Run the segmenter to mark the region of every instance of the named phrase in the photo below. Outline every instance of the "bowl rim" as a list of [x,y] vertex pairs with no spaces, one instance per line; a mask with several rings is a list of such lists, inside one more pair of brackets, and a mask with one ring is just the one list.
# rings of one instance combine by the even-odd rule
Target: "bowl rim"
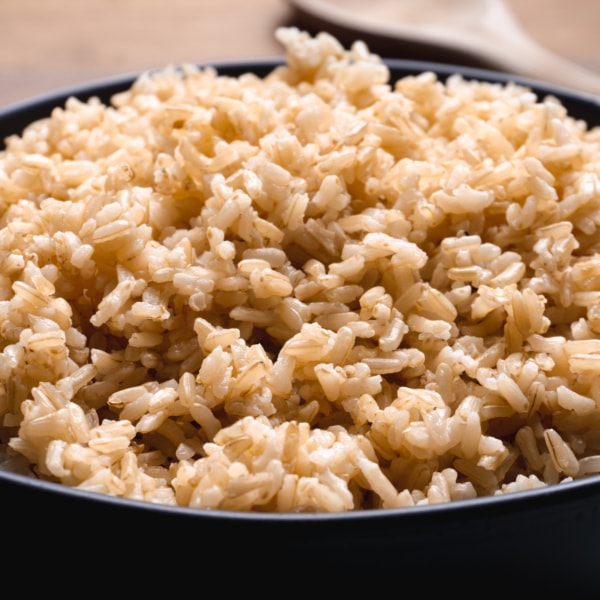
[[495,495],[430,504],[393,508],[362,509],[334,512],[274,512],[242,511],[201,508],[157,503],[91,491],[0,469],[0,488],[7,486],[2,495],[6,501],[11,489],[15,490],[41,493],[48,497],[65,498],[94,505],[100,503],[109,507],[177,516],[189,519],[206,519],[214,521],[241,521],[249,523],[308,522],[327,523],[353,521],[392,520],[399,523],[425,523],[440,520],[462,522],[468,519],[491,518],[509,513],[518,514],[524,511],[535,511],[546,508],[557,510],[564,506],[583,503],[587,500],[600,498],[600,475],[594,475],[584,478],[536,488]]
[[[512,83],[530,88],[539,97],[550,95],[558,97],[569,111],[573,111],[576,117],[582,108],[587,114],[592,109],[600,110],[600,98],[586,92],[518,75],[492,69],[413,59],[391,58],[382,57],[383,62],[391,71],[390,83],[405,75],[416,75],[426,71],[434,72],[442,81],[457,73],[467,79],[485,81],[493,83],[508,84]],[[108,102],[113,94],[124,91],[141,75],[159,73],[167,67],[163,66],[134,71],[93,79],[24,98],[0,107],[0,124],[8,120],[15,121],[15,126],[11,129],[6,129],[0,125],[0,151],[3,147],[4,138],[8,135],[21,133],[24,126],[35,120],[34,114],[49,116],[53,108],[63,105],[71,95],[84,101],[93,96],[99,96],[103,102]],[[194,66],[200,68],[213,67],[221,74],[238,76],[248,72],[266,75],[274,68],[285,65],[285,57],[280,55],[255,58],[227,59],[195,62]],[[183,66],[171,65],[171,68],[179,69]],[[596,124],[600,124],[600,115]]]

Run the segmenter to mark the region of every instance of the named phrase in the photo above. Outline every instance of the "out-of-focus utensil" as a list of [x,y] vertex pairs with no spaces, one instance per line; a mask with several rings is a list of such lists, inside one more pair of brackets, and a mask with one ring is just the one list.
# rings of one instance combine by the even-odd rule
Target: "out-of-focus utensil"
[[507,5],[501,0],[376,0],[289,0],[301,25],[310,29],[328,29],[341,40],[345,31],[352,39],[363,38],[374,52],[390,56],[424,59],[495,69],[600,96],[600,75],[553,52],[536,42],[523,28]]

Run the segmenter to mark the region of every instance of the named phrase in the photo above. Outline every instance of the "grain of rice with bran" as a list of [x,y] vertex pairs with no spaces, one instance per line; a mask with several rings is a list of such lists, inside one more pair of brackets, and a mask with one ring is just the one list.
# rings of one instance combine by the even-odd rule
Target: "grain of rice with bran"
[[468,81],[455,74],[444,83],[429,71],[391,83],[387,66],[360,41],[345,49],[332,36],[282,28],[275,34],[286,50],[286,63],[266,76],[221,76],[215,69],[186,65],[143,75],[109,105],[73,99],[7,140],[0,157],[0,400],[2,465],[69,486],[154,503],[236,511],[345,511],[417,506],[527,490],[600,473],[600,132],[571,117],[556,98],[538,98],[525,86]]

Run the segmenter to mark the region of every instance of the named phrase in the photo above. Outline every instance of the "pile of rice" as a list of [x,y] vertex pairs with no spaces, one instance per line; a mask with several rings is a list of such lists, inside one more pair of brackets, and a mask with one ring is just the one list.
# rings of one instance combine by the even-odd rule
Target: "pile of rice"
[[250,73],[234,77],[190,65],[144,74],[108,106],[94,98],[84,103],[73,98],[19,135],[9,137],[0,158],[0,461],[5,469],[24,469],[32,476],[99,493],[169,505],[237,511],[347,511],[427,505],[538,488],[600,473],[600,131],[571,116],[556,98],[538,98],[526,87],[469,81],[456,74],[443,83],[430,71],[392,83],[386,64],[359,41],[347,50],[329,34],[313,36],[292,27],[275,32],[285,49],[286,63],[263,78]]

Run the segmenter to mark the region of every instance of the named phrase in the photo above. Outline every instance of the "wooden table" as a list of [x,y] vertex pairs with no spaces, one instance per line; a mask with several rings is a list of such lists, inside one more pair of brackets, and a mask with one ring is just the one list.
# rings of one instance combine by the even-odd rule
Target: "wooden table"
[[[285,0],[0,0],[0,106],[40,93],[105,77],[174,64],[246,57],[263,57],[281,54],[281,48],[273,37],[273,30],[279,25],[293,24],[293,11]],[[555,51],[600,73],[600,39],[597,30],[600,19],[600,2],[592,0],[509,0],[509,4],[524,26],[538,41]]]

